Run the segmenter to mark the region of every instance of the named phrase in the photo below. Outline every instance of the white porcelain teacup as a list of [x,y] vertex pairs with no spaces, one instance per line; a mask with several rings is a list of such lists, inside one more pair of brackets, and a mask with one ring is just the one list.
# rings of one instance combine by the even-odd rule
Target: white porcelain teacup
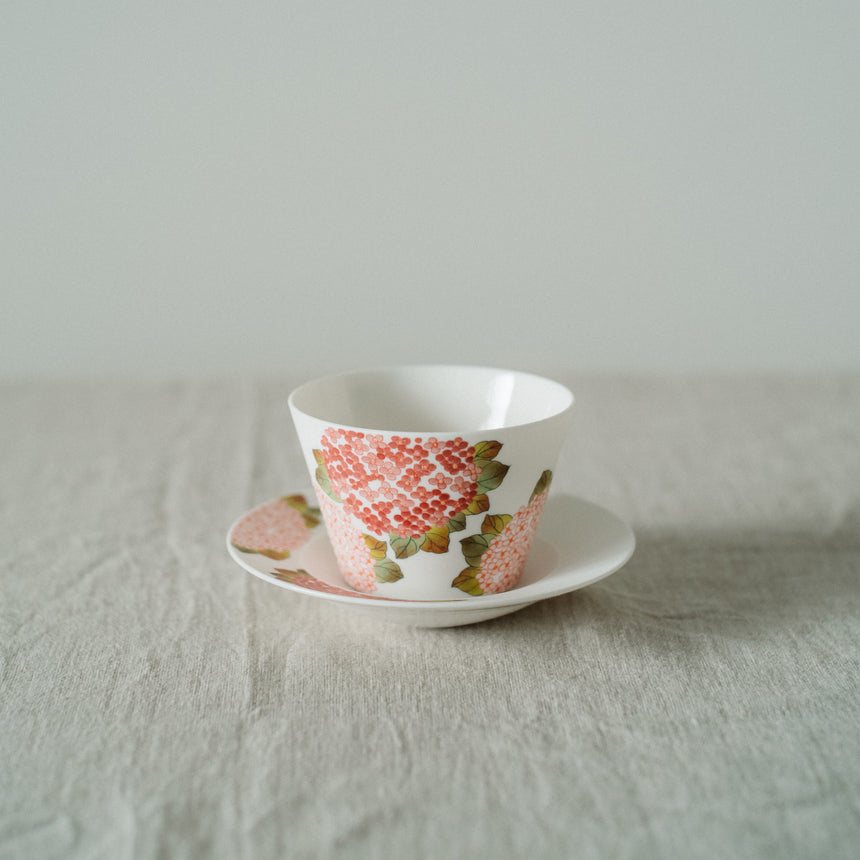
[[558,382],[523,372],[479,367],[437,365],[394,367],[329,376],[306,383],[289,395],[290,409],[340,569],[347,583],[357,590],[392,598],[427,600],[457,599],[509,590],[518,584],[544,505],[574,403],[573,394]]

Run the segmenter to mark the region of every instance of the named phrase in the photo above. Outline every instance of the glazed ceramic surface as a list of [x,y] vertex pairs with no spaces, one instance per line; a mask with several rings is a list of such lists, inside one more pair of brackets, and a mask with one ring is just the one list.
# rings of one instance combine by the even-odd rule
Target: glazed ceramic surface
[[240,518],[229,531],[227,540],[230,554],[244,569],[273,584],[302,594],[335,602],[350,610],[366,613],[385,621],[423,627],[447,627],[474,623],[512,613],[533,603],[582,588],[613,573],[626,563],[634,551],[635,539],[629,527],[615,515],[597,505],[569,495],[553,496],[547,503],[533,547],[518,585],[507,592],[470,597],[464,594],[452,600],[432,601],[404,600],[359,592],[348,586],[336,562],[332,546],[316,514],[303,495],[291,495],[258,506]]
[[444,600],[502,593],[518,585],[547,497],[574,400],[568,389],[548,379],[513,371],[455,366],[396,368],[347,374],[313,381],[292,392],[290,406],[314,488],[345,581],[356,590],[369,594],[400,599]]

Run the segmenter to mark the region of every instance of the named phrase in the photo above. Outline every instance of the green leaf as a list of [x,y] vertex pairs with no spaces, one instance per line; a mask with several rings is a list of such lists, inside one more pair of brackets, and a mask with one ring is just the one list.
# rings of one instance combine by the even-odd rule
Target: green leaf
[[300,582],[310,576],[305,569],[291,570],[276,568],[275,570],[270,572],[270,575],[285,582]]
[[488,496],[485,494],[477,494],[464,512],[468,515],[473,515],[482,513],[488,510],[490,506]]
[[476,444],[474,456],[474,460],[493,460],[498,454],[503,445],[497,441],[484,441]]
[[321,520],[321,512],[319,508],[308,506],[306,499],[303,495],[291,495],[282,497],[282,501],[298,511],[301,515],[306,526],[312,528],[320,524]]
[[323,491],[338,504],[342,504],[343,502],[334,491],[325,465],[321,464],[316,468],[315,476],[318,484]]
[[403,574],[398,564],[387,558],[385,558],[376,562],[374,566],[374,571],[377,581],[390,583],[395,582],[403,578]]
[[452,581],[452,586],[474,596],[479,596],[483,594],[483,590],[480,585],[473,572],[472,568],[466,568]]
[[545,470],[541,475],[533,490],[529,500],[529,504],[533,501],[535,497],[539,495],[543,492],[548,489],[551,484],[553,476],[552,470]]
[[446,526],[432,527],[425,535],[422,543],[420,549],[426,552],[439,553],[444,553],[448,551],[449,545],[449,533]]
[[403,537],[392,533],[389,536],[389,542],[396,558],[406,558],[411,556],[418,552],[419,548],[418,542],[412,537]]
[[324,456],[321,450],[317,449],[313,449],[313,454],[316,461],[318,465],[324,465],[325,461]]
[[236,543],[232,543],[232,546],[239,551],[248,554],[259,554],[271,559],[280,561],[290,557],[290,550],[281,551],[270,549],[264,549],[260,550],[256,549],[252,549],[240,546]]
[[507,514],[497,515],[488,514],[485,518],[482,525],[482,533],[497,536],[511,520],[512,516]]
[[368,534],[362,535],[371,557],[378,560],[385,558],[387,547],[386,543],[379,540]]
[[477,482],[479,490],[483,493],[496,489],[502,482],[509,468],[509,466],[494,460],[487,463],[480,472]]
[[492,535],[479,534],[465,538],[460,541],[463,554],[465,559],[470,566],[474,568],[479,568],[482,555],[488,549],[493,537]]
[[457,514],[448,521],[447,526],[449,532],[454,532],[464,530],[466,526],[466,511],[462,511]]
[[263,549],[258,551],[259,554],[271,559],[280,561],[290,557],[290,550],[276,551],[278,550]]

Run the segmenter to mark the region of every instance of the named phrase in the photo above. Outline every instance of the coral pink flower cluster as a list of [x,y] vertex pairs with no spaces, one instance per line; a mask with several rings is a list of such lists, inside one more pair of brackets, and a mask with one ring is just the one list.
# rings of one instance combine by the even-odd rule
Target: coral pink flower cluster
[[307,542],[311,534],[300,512],[281,499],[256,507],[238,522],[230,537],[232,544],[242,550],[283,557]]
[[[355,597],[357,592],[330,584],[302,570],[295,571],[276,568],[272,574],[276,578],[298,585],[309,590],[336,595]],[[361,597],[368,597],[364,594],[360,594]]]
[[427,439],[393,436],[386,442],[384,436],[328,427],[323,436],[321,447],[332,489],[343,501],[345,510],[361,521],[371,533],[378,535],[394,534],[406,537],[416,537],[427,533],[430,528],[445,525],[450,519],[470,505],[478,491],[477,478],[479,470],[474,461],[474,448],[460,438],[442,441],[432,437]]
[[533,499],[527,506],[521,507],[500,533],[493,539],[488,548],[481,556],[480,570],[476,573],[476,578],[485,594],[501,592],[513,588],[520,579],[538,525],[538,521],[549,493],[548,488]]
[[376,578],[374,568],[374,560],[371,556],[367,545],[361,532],[357,531],[343,507],[335,503],[317,488],[317,495],[324,517],[328,533],[340,568],[345,581],[353,588],[361,592],[370,593],[376,590]]

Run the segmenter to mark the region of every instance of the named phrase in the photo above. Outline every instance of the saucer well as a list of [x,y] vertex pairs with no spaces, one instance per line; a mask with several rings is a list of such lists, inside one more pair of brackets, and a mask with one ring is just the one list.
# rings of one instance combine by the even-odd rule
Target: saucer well
[[359,593],[346,584],[339,570],[330,543],[314,508],[308,507],[303,496],[295,494],[262,504],[247,512],[235,522],[226,536],[229,555],[245,570],[270,583],[307,596],[321,598],[389,622],[421,627],[447,627],[471,624],[514,612],[536,602],[580,589],[614,573],[629,560],[636,546],[631,528],[610,511],[578,497],[562,493],[549,498],[526,567],[518,587],[506,592],[436,601],[400,600]]

